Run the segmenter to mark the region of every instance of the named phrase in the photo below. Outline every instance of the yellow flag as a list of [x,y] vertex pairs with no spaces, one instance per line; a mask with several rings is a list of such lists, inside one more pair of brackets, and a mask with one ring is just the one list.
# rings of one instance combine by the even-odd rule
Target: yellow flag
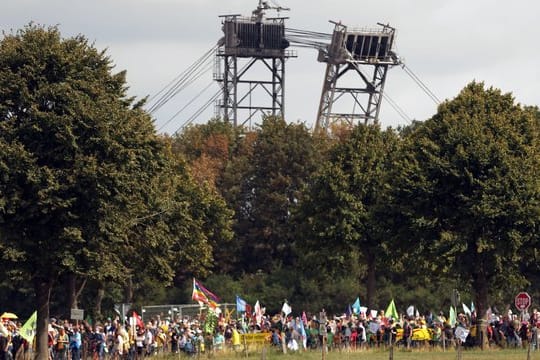
[[37,311],[34,311],[34,312],[31,316],[21,328],[20,331],[20,335],[30,343],[32,343],[33,340],[36,333]]

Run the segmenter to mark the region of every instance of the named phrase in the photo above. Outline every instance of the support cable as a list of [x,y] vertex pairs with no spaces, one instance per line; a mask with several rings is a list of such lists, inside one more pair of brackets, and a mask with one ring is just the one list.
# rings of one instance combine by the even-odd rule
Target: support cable
[[181,113],[190,105],[200,97],[205,91],[209,89],[212,84],[214,84],[214,83],[213,79],[205,88],[198,93],[185,105],[172,116],[157,130],[160,131],[174,119]]
[[220,89],[204,104],[187,120],[172,134],[174,135],[178,134],[180,131],[190,124],[201,114],[213,103],[222,95],[222,89]]
[[205,63],[202,63],[195,68],[191,69],[191,70],[182,80],[178,82],[172,87],[168,90],[166,94],[161,97],[159,101],[154,104],[150,110],[151,114],[152,113],[158,110],[179,93],[191,84],[197,79],[205,73],[212,69],[212,62],[207,60]]
[[413,71],[406,65],[403,63],[401,67],[406,73],[430,98],[436,105],[440,105],[441,101],[427,86]]
[[196,76],[200,68],[207,66],[208,61],[213,58],[213,54],[217,48],[217,45],[213,47],[186,69],[164,87],[157,93],[150,98],[150,101],[152,101],[161,95],[151,106],[148,111],[151,113],[155,112],[173,97],[177,95],[179,91],[186,88],[182,86],[186,83],[192,83],[192,76]]
[[387,93],[383,92],[382,95],[385,100],[387,100],[390,105],[396,112],[401,118],[410,124],[412,124],[412,120],[400,106],[390,97]]
[[178,75],[166,85],[159,91],[151,97],[150,96],[149,101],[153,100],[172,85],[174,83],[178,81],[181,77],[185,76],[186,73],[197,64],[203,61],[211,54],[217,49],[217,45],[213,47],[205,53],[198,59],[185,70],[181,73]]

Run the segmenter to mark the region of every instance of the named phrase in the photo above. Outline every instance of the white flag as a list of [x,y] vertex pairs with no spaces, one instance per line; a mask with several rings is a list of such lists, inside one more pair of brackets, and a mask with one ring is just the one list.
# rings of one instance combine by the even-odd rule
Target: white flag
[[408,307],[406,311],[408,316],[411,317],[415,316],[414,315],[414,306],[412,305]]
[[259,302],[257,299],[254,309],[256,321],[257,324],[260,325],[262,321],[262,317],[263,313]]
[[285,315],[286,316],[292,312],[292,309],[290,305],[285,301],[282,307],[282,311]]

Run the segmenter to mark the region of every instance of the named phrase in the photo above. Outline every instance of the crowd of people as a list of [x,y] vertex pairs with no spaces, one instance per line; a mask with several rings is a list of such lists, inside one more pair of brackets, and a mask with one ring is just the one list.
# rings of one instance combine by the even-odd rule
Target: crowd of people
[[[397,319],[384,316],[385,312],[328,317],[322,312],[318,315],[286,316],[282,314],[270,317],[230,319],[222,316],[216,317],[212,325],[204,312],[195,318],[162,319],[158,316],[143,323],[141,317],[132,317],[123,322],[118,318],[94,324],[64,320],[50,319],[48,330],[49,355],[51,360],[77,360],[91,358],[95,360],[102,360],[106,358],[130,360],[165,353],[181,353],[188,355],[229,351],[242,351],[247,347],[256,345],[245,340],[244,334],[259,334],[258,338],[263,340],[262,346],[274,346],[281,351],[306,351],[316,349],[320,351],[359,350],[378,347],[399,346],[411,348],[430,346],[434,347],[473,346],[478,344],[479,333],[475,314],[459,314],[453,327],[443,313],[411,316],[401,316]],[[536,310],[524,318],[509,313],[501,314],[496,313],[490,314],[487,324],[487,342],[492,346],[523,348],[530,345],[533,350],[538,350],[540,345],[540,313]],[[21,359],[28,358],[34,349],[20,334],[21,322],[3,321],[0,325],[0,360]]]

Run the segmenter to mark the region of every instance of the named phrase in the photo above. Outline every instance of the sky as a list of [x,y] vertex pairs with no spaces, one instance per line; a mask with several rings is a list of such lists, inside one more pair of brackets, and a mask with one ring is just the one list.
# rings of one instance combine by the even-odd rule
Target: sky
[[[389,24],[397,29],[395,49],[406,65],[442,100],[454,98],[465,85],[474,80],[513,94],[517,102],[526,105],[539,105],[540,81],[540,25],[538,18],[540,3],[536,0],[376,0],[370,1],[348,0],[277,0],[268,2],[291,8],[280,14],[288,17],[285,27],[327,33],[334,31],[329,20],[340,21],[348,26],[374,28],[378,22]],[[30,22],[58,26],[64,38],[82,34],[99,49],[105,49],[115,64],[115,71],[126,70],[130,94],[138,97],[153,96],[216,44],[223,35],[219,15],[234,14],[250,15],[258,4],[258,0],[15,0],[0,11],[0,27],[4,32],[19,29]],[[326,64],[317,62],[317,52],[312,49],[298,48],[298,57],[286,61],[285,118],[288,122],[303,122],[310,127],[314,124],[319,103]],[[384,91],[403,111],[408,119],[404,119],[384,99],[379,120],[383,127],[406,125],[410,119],[425,120],[437,113],[436,105],[400,67],[393,67],[388,74]],[[190,100],[213,80],[211,71],[153,114],[157,131],[172,133],[182,128],[185,123],[218,89],[218,84],[213,85],[189,106]],[[215,115],[211,107],[193,122],[203,123]],[[186,106],[177,117],[172,116]]]

